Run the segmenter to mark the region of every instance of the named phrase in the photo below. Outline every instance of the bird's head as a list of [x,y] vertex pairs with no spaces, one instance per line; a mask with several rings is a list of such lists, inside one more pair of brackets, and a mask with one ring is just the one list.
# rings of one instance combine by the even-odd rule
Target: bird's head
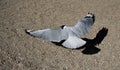
[[62,28],[60,29],[64,29],[65,25],[59,26]]

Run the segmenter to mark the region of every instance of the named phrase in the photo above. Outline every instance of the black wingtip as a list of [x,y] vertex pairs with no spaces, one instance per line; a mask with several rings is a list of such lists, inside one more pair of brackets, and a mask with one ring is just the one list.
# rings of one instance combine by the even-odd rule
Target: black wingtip
[[[86,18],[93,18],[93,22],[95,22],[95,15],[93,13],[89,12],[88,13],[85,17]],[[87,16],[90,14],[92,16]]]
[[30,32],[27,31],[27,29],[23,30],[26,31],[24,32],[30,35]]

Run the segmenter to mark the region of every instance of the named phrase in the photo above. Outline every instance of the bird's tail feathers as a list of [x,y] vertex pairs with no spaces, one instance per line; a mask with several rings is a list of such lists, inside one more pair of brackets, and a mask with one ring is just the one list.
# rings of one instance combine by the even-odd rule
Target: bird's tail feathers
[[70,37],[62,43],[63,46],[67,48],[75,49],[81,47],[86,44],[86,41],[83,40],[79,38],[74,36],[75,37]]

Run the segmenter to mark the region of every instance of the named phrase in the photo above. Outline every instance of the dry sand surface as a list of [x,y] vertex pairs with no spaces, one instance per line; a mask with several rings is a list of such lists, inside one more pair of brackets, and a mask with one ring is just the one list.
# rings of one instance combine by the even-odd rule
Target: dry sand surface
[[[0,70],[119,70],[120,66],[120,0],[0,0]],[[96,18],[96,20],[90,31],[88,35],[86,35],[84,39],[87,41],[87,44],[82,48],[74,50],[64,48],[47,41],[44,41],[40,39],[34,38],[28,35],[23,31],[26,29],[38,29],[53,28],[58,27],[62,25],[74,25],[78,22],[77,21],[84,17],[89,11],[95,14]]]

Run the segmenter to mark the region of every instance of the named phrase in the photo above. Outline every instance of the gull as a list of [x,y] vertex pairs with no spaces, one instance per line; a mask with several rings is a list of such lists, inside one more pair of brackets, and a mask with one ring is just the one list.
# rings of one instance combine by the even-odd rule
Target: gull
[[67,48],[74,49],[79,48],[85,45],[86,43],[86,41],[81,39],[80,36],[86,35],[93,24],[95,20],[95,18],[94,14],[90,13],[89,13],[79,21],[77,23],[75,26],[67,26],[63,25],[59,28],[55,29],[51,29],[47,28],[49,29],[38,30],[34,30],[26,29],[25,32],[30,35],[34,37],[44,39],[42,40],[47,40],[52,42],[56,42],[58,43],[62,41],[63,39],[64,41],[61,45]]

